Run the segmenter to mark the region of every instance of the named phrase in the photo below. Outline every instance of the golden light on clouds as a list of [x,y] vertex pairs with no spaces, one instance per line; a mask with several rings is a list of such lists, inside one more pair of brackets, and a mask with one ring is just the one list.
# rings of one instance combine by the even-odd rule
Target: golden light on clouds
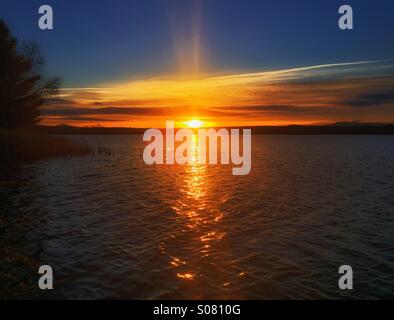
[[179,76],[139,80],[113,84],[107,84],[94,88],[70,88],[62,89],[59,95],[44,107],[43,112],[42,123],[51,125],[65,123],[73,125],[88,126],[164,127],[166,120],[173,120],[180,126],[186,124],[191,127],[205,126],[273,125],[322,123],[344,121],[376,121],[394,119],[391,100],[394,77],[380,74],[379,63],[364,61],[359,62],[331,64],[262,72],[231,74],[233,75],[183,77]]

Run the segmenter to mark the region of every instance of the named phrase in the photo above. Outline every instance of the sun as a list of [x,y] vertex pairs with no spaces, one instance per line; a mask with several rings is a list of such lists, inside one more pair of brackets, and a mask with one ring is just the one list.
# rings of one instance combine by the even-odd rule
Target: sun
[[198,128],[202,126],[203,124],[203,122],[197,119],[195,119],[185,122],[188,127],[193,128]]

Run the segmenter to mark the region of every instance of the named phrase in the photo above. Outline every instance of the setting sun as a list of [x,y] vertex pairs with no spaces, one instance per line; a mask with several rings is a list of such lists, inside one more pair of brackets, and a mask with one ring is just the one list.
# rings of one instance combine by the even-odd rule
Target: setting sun
[[191,128],[198,128],[202,126],[203,124],[203,122],[197,119],[192,119],[194,120],[191,120],[187,122],[186,121],[187,126],[189,126]]

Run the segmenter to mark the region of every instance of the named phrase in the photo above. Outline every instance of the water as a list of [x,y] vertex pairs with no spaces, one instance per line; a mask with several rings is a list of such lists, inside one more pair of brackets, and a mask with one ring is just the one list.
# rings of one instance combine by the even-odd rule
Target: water
[[[111,147],[113,154],[46,160],[9,172],[0,180],[0,238],[2,246],[1,296],[49,298],[200,299],[361,298],[394,298],[394,139],[390,136],[252,136],[252,170],[249,176],[231,176],[231,166],[204,166],[196,163],[183,166],[146,166],[142,159],[143,145],[141,136],[86,136],[73,138],[82,139],[95,146]],[[37,289],[38,265],[49,264],[54,268],[54,290],[44,292]],[[354,291],[338,290],[338,267],[344,264],[352,265],[354,273]]]

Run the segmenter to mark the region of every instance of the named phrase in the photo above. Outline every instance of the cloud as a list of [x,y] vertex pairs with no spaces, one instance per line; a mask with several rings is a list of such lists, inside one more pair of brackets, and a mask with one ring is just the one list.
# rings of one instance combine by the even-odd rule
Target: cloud
[[307,106],[285,105],[256,105],[254,106],[243,106],[227,107],[229,109],[247,114],[251,112],[257,115],[270,113],[271,114],[297,114],[304,113],[319,112],[327,110],[327,107],[323,106]]
[[[63,121],[70,121],[87,122],[89,123],[94,122],[116,122],[121,120],[114,118],[90,117],[71,117],[67,116],[65,117],[64,117],[59,118]],[[58,117],[57,119],[59,119]]]
[[351,99],[343,101],[342,103],[349,106],[354,107],[372,107],[390,104],[394,106],[394,89],[386,92],[373,92],[365,94],[358,95]]
[[144,127],[148,121],[151,126],[161,126],[165,120],[183,121],[187,118],[198,117],[207,122],[218,124],[265,124],[330,122],[366,119],[376,121],[394,121],[394,65],[373,61],[330,64],[272,71],[197,78],[167,78],[135,81],[97,88],[71,88],[61,90],[60,95],[50,100],[42,109],[44,124],[46,117],[57,118],[63,122],[79,120],[97,125],[101,122],[122,121],[125,125],[134,124]]
[[[42,116],[72,116],[74,117],[79,116],[102,115],[118,115],[141,116],[168,116],[175,115],[179,114],[179,109],[175,108],[166,107],[104,107],[100,108],[94,107],[56,107],[58,108],[52,106],[51,108],[47,108],[42,110]],[[229,111],[223,111],[207,109],[200,110],[193,110],[193,112],[204,115],[209,116],[238,115],[233,112]]]
[[80,108],[61,108],[45,109],[43,112],[44,115],[59,116],[75,116],[98,115],[165,115],[165,109],[156,108],[152,108],[140,107],[142,108],[134,107],[123,107],[125,108],[111,107],[96,108],[88,107]]

